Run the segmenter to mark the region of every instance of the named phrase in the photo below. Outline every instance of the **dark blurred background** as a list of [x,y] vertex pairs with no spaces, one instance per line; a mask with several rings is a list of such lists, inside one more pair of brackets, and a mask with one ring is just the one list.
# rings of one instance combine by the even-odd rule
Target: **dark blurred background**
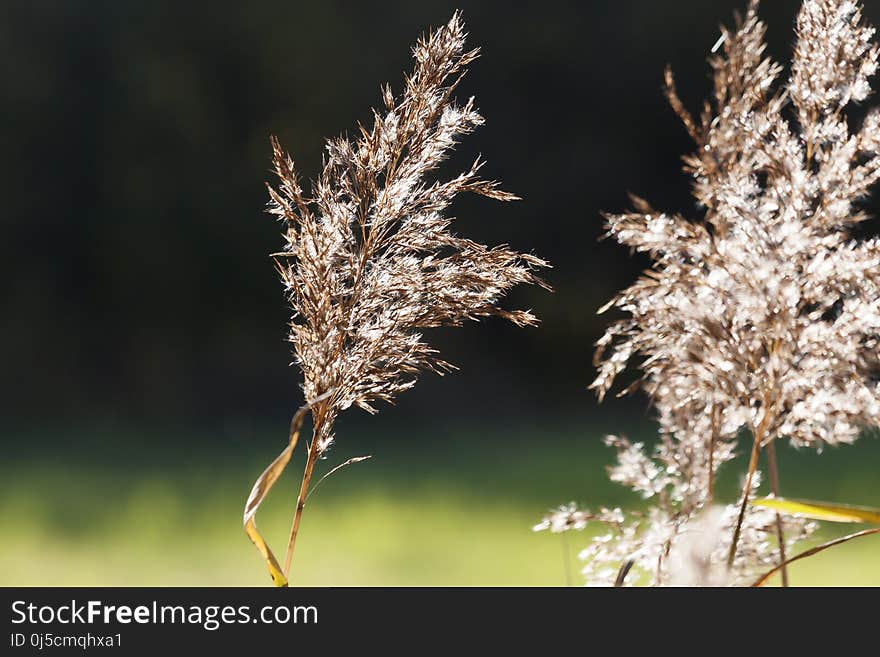
[[[0,327],[3,423],[182,422],[205,427],[223,418],[284,418],[302,399],[284,339],[287,310],[268,254],[280,245],[279,227],[265,212],[270,134],[278,134],[307,177],[318,171],[324,138],[352,129],[377,102],[379,84],[390,80],[398,89],[416,35],[462,8],[474,44],[484,49],[459,95],[475,95],[488,123],[460,146],[463,161],[481,151],[489,162],[486,172],[526,199],[513,206],[466,198],[456,206],[459,232],[492,244],[507,242],[551,260],[554,295],[535,289],[517,290],[508,304],[533,307],[544,321],[538,330],[517,330],[499,321],[436,333],[434,340],[462,371],[442,382],[432,375],[399,401],[398,418],[435,412],[439,405],[467,416],[591,409],[592,345],[607,321],[594,311],[647,264],[612,242],[600,242],[602,210],[624,209],[629,190],[650,199],[658,208],[696,213],[679,159],[691,146],[660,92],[663,66],[673,64],[684,97],[695,109],[710,88],[705,61],[721,20],[728,21],[743,1],[487,2],[166,2],[33,0],[1,3],[0,34],[3,231],[2,248],[4,321]],[[765,2],[772,54],[786,59],[797,1]],[[868,6],[869,18],[880,21],[880,9]]]
[[[610,400],[600,409],[589,391],[593,345],[608,320],[595,311],[649,263],[604,240],[600,212],[626,209],[631,191],[661,208],[698,216],[679,160],[692,146],[660,90],[665,63],[674,66],[683,98],[695,110],[710,91],[707,57],[723,22],[746,0],[451,2],[230,1],[6,0],[0,4],[0,223],[0,301],[0,437],[5,455],[0,460],[0,583],[264,583],[265,571],[241,531],[239,510],[253,480],[284,442],[289,414],[303,402],[285,336],[288,311],[269,255],[281,245],[280,228],[264,210],[270,161],[269,134],[278,134],[306,177],[317,174],[325,138],[353,129],[379,101],[379,85],[389,80],[398,92],[414,38],[462,9],[474,44],[484,52],[458,93],[475,97],[488,123],[460,146],[457,162],[464,166],[479,152],[489,161],[485,173],[525,199],[516,205],[466,198],[455,205],[458,232],[490,244],[507,243],[553,262],[547,277],[557,290],[518,289],[506,305],[533,308],[544,324],[524,331],[497,320],[433,333],[432,342],[462,370],[444,379],[430,375],[374,419],[354,410],[343,419],[333,462],[368,451],[378,457],[321,490],[323,510],[306,518],[301,571],[310,583],[552,583],[572,582],[576,550],[528,532],[547,507],[575,498],[594,506],[634,502],[620,487],[610,487],[601,467],[612,458],[597,439],[609,430],[649,437],[653,431],[646,399]],[[878,504],[875,440],[863,447],[823,457],[824,477],[817,481],[813,454],[781,454],[784,493],[856,503]],[[766,0],[771,55],[787,63],[798,0]],[[294,472],[261,515],[270,542],[282,541],[297,480]],[[865,583],[864,559],[851,558],[843,581]],[[730,468],[728,491],[735,496],[738,467]],[[871,2],[865,13],[880,24],[880,6]]]

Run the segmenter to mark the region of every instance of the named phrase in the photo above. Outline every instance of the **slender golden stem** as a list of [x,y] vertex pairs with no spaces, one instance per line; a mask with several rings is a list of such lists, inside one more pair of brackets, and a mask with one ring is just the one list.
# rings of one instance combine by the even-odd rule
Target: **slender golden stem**
[[756,432],[754,438],[754,442],[751,454],[747,478],[743,493],[742,502],[729,553],[727,564],[729,568],[733,566],[734,561],[748,502],[757,465],[761,444],[760,432]]
[[318,460],[317,439],[317,429],[313,434],[297,500],[296,508],[290,534],[284,565],[284,574],[288,581],[291,580],[289,574],[297,537],[307,495],[315,464]]
[[329,400],[325,399],[317,409],[312,409],[313,424],[312,437],[309,447],[307,459],[297,499],[296,508],[291,528],[283,571],[286,578],[290,580],[289,573],[302,516],[304,510],[315,465],[321,455],[320,448],[322,432],[328,427],[324,426],[325,420],[329,406]]
[[[788,571],[786,563],[785,537],[781,515],[777,512],[775,518],[780,558],[780,564],[782,587],[789,587],[789,582]],[[770,473],[771,489],[774,496],[779,497],[779,484],[778,467],[774,440],[767,445],[768,463]]]

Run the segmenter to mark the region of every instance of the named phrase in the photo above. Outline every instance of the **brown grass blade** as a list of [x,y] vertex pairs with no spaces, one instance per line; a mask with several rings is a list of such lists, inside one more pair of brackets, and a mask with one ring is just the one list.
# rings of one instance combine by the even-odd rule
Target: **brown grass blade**
[[759,578],[756,582],[752,584],[752,587],[761,587],[778,571],[794,562],[814,555],[828,549],[861,537],[880,533],[880,528],[872,528],[842,537],[822,544],[799,554],[776,566]]

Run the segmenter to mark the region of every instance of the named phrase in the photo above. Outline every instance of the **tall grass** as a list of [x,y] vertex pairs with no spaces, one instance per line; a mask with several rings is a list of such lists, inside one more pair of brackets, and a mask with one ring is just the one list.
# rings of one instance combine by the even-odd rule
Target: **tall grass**
[[[875,520],[877,513],[830,504],[751,503],[762,480],[758,462],[765,455],[773,497],[779,497],[781,485],[776,443],[817,449],[855,442],[865,428],[880,425],[880,239],[858,239],[853,228],[866,217],[858,205],[880,178],[880,111],[872,109],[863,117],[853,107],[869,97],[879,55],[872,28],[863,25],[860,4],[851,0],[804,0],[798,16],[790,74],[765,55],[765,27],[758,17],[758,0],[752,0],[733,30],[724,28],[710,61],[715,91],[695,119],[679,98],[671,71],[666,72],[666,96],[697,148],[683,159],[701,215],[697,220],[656,210],[635,196],[633,212],[606,215],[608,236],[653,258],[653,266],[604,308],[623,312],[597,344],[598,376],[592,385],[601,399],[632,360],[641,374],[624,392],[640,388],[649,394],[659,422],[660,445],[654,450],[615,435],[606,440],[619,453],[610,477],[653,501],[648,514],[632,519],[616,508],[593,513],[565,506],[538,526],[560,531],[599,521],[610,529],[583,552],[589,580],[613,584],[630,562],[653,584],[742,584],[754,582],[762,570],[781,571],[785,585],[791,548],[816,529],[811,519]],[[741,435],[749,435],[751,450],[739,500],[726,505],[716,497],[714,483],[720,469],[732,460]]]
[[[422,370],[444,373],[454,369],[423,339],[422,330],[493,316],[502,317],[521,327],[538,323],[530,311],[501,309],[498,302],[513,287],[522,283],[546,286],[534,271],[548,265],[543,260],[502,246],[491,248],[454,234],[447,210],[458,194],[472,193],[504,202],[518,198],[478,174],[484,163],[477,157],[469,169],[448,180],[434,180],[436,170],[460,140],[484,122],[472,98],[461,104],[453,96],[479,50],[465,50],[465,28],[458,12],[446,25],[421,38],[413,48],[414,69],[404,80],[402,95],[396,97],[388,85],[382,89],[383,110],[373,112],[372,127],[359,126],[357,138],[342,137],[327,141],[323,170],[307,196],[300,186],[294,164],[276,139],[272,141],[278,186],[269,188],[270,210],[285,226],[285,250],[274,255],[292,310],[289,338],[297,365],[301,371],[306,405],[294,416],[287,446],[256,482],[245,509],[245,528],[263,556],[276,585],[286,586],[315,467],[334,442],[334,427],[338,414],[354,405],[373,414],[378,401],[392,402],[397,395],[413,386]],[[290,460],[305,416],[310,414],[313,427],[282,568],[256,527],[254,516],[261,503]]]

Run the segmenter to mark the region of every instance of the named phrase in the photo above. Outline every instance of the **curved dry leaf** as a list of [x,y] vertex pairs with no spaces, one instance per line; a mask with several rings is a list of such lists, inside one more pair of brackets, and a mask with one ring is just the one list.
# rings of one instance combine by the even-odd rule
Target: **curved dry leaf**
[[245,531],[265,560],[274,585],[278,587],[286,587],[288,582],[276,558],[257,528],[255,520],[255,515],[260,505],[272,487],[281,475],[289,462],[298,440],[299,434],[306,414],[311,408],[311,404],[306,404],[297,411],[291,422],[288,444],[278,457],[267,467],[254,484],[244,509],[243,522]]

